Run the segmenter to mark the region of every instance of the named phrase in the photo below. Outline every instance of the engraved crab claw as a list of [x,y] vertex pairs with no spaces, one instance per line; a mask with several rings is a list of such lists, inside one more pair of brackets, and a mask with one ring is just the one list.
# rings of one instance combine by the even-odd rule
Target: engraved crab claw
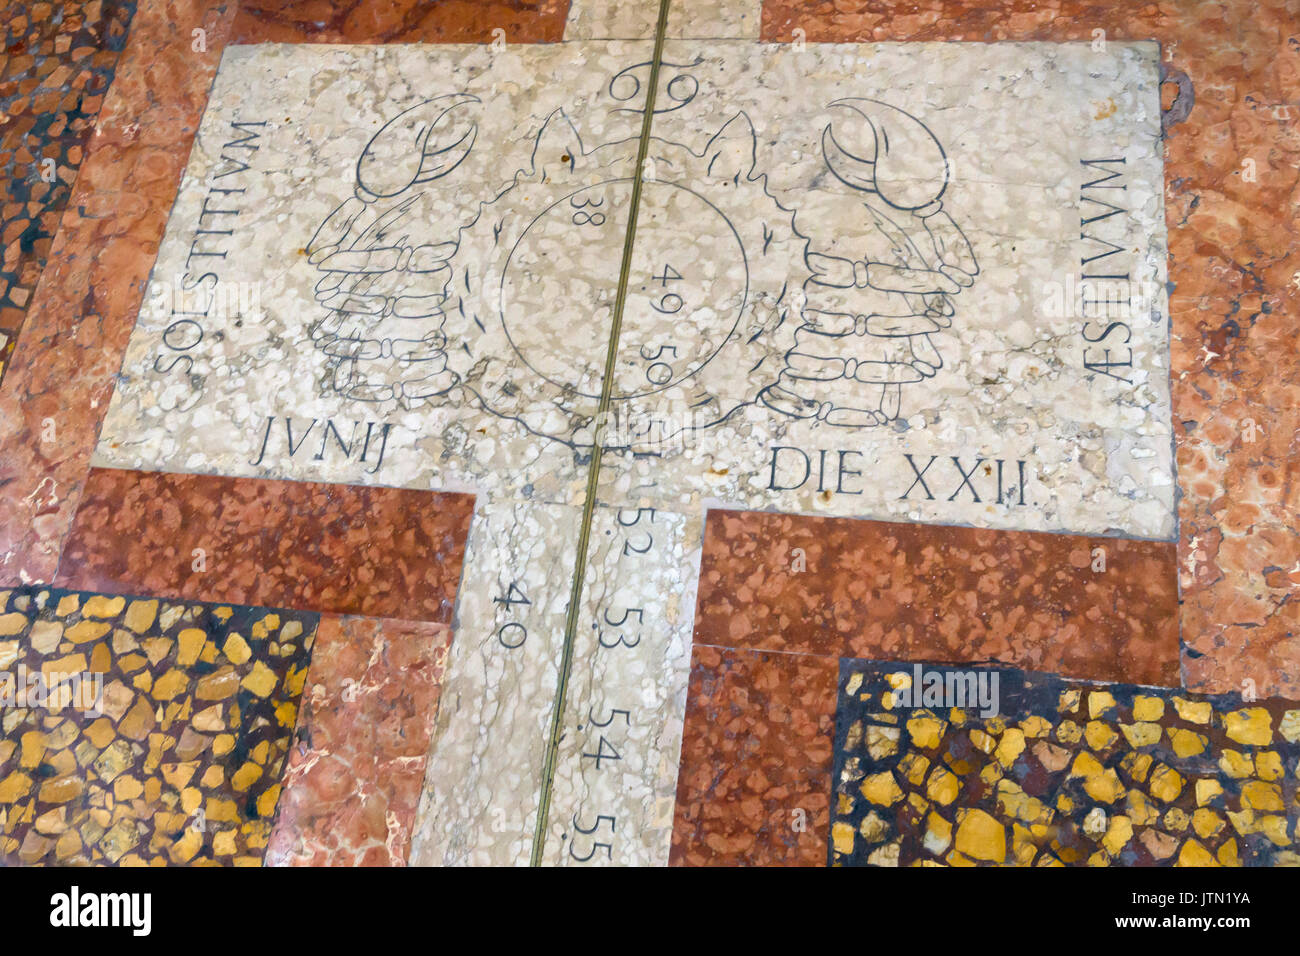
[[472,94],[458,92],[428,99],[392,118],[373,136],[357,163],[357,181],[360,188],[374,198],[390,198],[417,184],[432,181],[448,174],[469,155],[477,135],[477,126],[470,105],[481,101]]
[[944,150],[935,136],[919,119],[896,107],[866,97],[836,100],[829,106],[840,111],[837,119],[826,126],[822,138],[823,153],[828,167],[835,176],[851,188],[876,194],[893,208],[905,211],[920,211],[940,200],[948,184],[949,167]]
[[[447,175],[460,165],[472,150],[477,132],[471,105],[481,101],[469,93],[453,93],[426,100],[390,119],[370,140],[357,163],[355,195],[344,201],[322,223],[307,246],[308,262],[317,266],[339,251],[351,237],[361,217],[377,200],[395,197],[417,184],[433,181]],[[388,215],[397,217],[408,207],[402,206],[388,211]]]
[[905,111],[873,99],[847,98],[829,104],[839,112],[836,119],[825,127],[822,137],[823,154],[828,168],[841,182],[855,190],[876,195],[890,208],[911,214],[928,236],[926,268],[942,275],[949,286],[931,291],[953,292],[971,285],[980,270],[968,241],[943,207],[942,198],[950,182],[950,167],[943,146],[923,122]]

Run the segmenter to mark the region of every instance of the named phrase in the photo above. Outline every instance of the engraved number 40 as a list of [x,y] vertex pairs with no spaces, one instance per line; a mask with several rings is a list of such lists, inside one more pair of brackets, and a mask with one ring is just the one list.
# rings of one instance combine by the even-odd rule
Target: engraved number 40
[[[508,621],[497,630],[497,637],[500,643],[508,649],[515,649],[523,645],[527,637],[527,629],[521,624],[515,621]],[[492,602],[504,605],[508,612],[513,605],[531,605],[531,602],[515,582],[511,582],[504,596],[495,598]]]

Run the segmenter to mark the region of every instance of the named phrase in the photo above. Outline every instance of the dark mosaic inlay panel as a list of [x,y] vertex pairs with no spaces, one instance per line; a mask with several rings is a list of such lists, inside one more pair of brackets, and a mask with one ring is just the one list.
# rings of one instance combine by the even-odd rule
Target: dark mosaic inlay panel
[[0,8],[4,45],[0,63],[0,177],[5,195],[0,210],[0,375],[1,379],[69,195],[105,93],[111,81],[136,7],[136,0],[101,0],[89,3],[4,3]]
[[[225,605],[175,602],[32,587],[0,593],[0,864],[262,864],[318,624],[318,615]],[[31,691],[43,685],[44,699]]]
[[1089,683],[1011,669],[962,669],[924,665],[922,684],[933,685],[925,675],[997,675],[997,713],[977,706],[949,707],[957,698],[902,700],[916,688],[916,665],[844,659],[840,665],[829,855],[831,865],[1300,865],[1297,851],[1297,770],[1300,763],[1300,708],[1279,699],[1244,701],[1237,695],[1206,696],[1131,685]]

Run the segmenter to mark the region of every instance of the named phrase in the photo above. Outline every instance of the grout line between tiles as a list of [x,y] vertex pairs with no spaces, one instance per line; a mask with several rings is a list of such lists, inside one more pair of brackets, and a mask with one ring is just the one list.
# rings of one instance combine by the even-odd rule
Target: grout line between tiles
[[670,0],[660,0],[643,118],[634,173],[628,224],[625,234],[616,298],[606,356],[583,507],[573,581],[566,616],[563,648],[543,770],[541,794],[533,837],[530,866],[541,866],[544,851],[549,812],[570,676],[572,671],[574,646],[603,451],[600,424],[606,418],[610,406],[620,331],[626,301],[643,178],[644,163],[647,155],[666,30]]

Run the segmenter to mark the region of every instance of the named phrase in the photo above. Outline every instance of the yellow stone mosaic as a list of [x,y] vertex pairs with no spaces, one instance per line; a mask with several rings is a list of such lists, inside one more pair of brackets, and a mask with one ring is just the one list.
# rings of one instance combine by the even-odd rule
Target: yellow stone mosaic
[[0,592],[0,862],[8,864],[261,865],[279,795],[282,775],[319,617],[304,613],[27,588]]
[[[829,857],[831,865],[1194,866],[1299,865],[1300,704],[1278,700],[1251,701],[1228,695],[1209,697],[1129,685],[1098,685],[1008,669],[946,667],[844,660],[841,664]],[[979,678],[997,707],[967,695]]]

